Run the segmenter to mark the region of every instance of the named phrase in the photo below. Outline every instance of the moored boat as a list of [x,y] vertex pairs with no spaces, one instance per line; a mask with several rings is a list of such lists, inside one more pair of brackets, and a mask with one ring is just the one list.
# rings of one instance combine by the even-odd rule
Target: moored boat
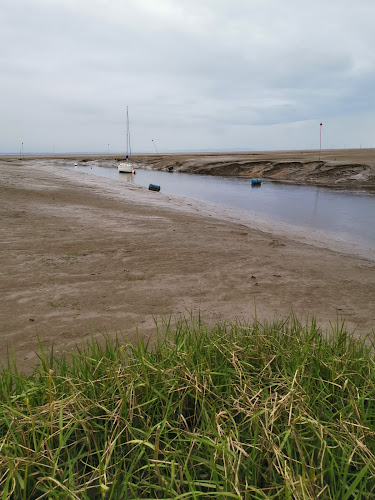
[[134,165],[131,160],[131,156],[130,135],[129,121],[128,106],[127,108],[127,129],[126,150],[126,160],[118,165],[118,172],[120,173],[131,174],[135,174],[135,169]]
[[120,163],[118,166],[118,171],[119,173],[130,174],[135,174],[135,170],[133,165],[131,162],[125,161],[127,162]]
[[254,186],[260,186],[262,181],[260,178],[252,178],[251,181],[251,185]]

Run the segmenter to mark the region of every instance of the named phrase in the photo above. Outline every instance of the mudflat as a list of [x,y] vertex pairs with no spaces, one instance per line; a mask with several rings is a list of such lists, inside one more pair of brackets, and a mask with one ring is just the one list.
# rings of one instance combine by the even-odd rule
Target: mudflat
[[[11,346],[21,367],[37,363],[38,337],[46,348],[53,343],[56,351],[71,350],[91,334],[99,338],[103,331],[112,336],[119,334],[132,341],[138,335],[154,340],[156,334],[155,321],[200,315],[207,324],[219,319],[250,321],[256,314],[261,321],[287,317],[292,311],[302,319],[315,316],[324,329],[338,318],[345,319],[348,328],[360,335],[372,334],[375,324],[375,263],[373,259],[295,239],[292,235],[282,235],[260,230],[222,210],[155,192],[140,187],[61,168],[33,159],[1,158],[0,163],[1,271],[1,337],[0,360],[5,361],[7,348]],[[163,168],[169,163],[164,157],[165,165],[148,168]]]
[[134,160],[156,169],[163,169],[172,165],[175,171],[209,175],[241,176],[246,177],[260,177],[270,179],[274,181],[284,181],[306,184],[310,184],[348,189],[364,189],[375,190],[375,149],[347,149],[343,150],[331,150],[281,151],[218,153],[155,155],[137,155]]

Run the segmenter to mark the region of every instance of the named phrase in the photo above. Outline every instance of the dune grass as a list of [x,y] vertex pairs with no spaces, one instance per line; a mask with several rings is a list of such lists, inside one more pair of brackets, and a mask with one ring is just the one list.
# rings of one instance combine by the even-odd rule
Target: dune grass
[[305,326],[292,316],[287,321],[263,325],[256,321],[250,325],[224,323],[208,328],[199,320],[182,322],[173,328],[167,323],[161,329],[158,344],[150,348],[141,340],[133,345],[103,336],[100,342],[93,339],[73,354],[60,357],[40,351],[40,365],[31,376],[22,375],[11,362],[0,373],[0,488],[2,499],[71,499],[141,499],[145,498],[202,499],[358,499],[375,497],[375,370],[372,346],[354,338],[339,324],[327,339],[313,321]]

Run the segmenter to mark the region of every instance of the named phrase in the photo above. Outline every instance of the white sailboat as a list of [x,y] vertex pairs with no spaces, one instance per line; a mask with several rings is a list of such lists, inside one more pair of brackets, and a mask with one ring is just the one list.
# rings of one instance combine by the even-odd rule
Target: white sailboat
[[128,106],[127,109],[127,130],[126,151],[126,161],[119,164],[118,167],[118,173],[134,174],[135,170],[134,165],[131,160],[131,156],[130,135],[129,121]]

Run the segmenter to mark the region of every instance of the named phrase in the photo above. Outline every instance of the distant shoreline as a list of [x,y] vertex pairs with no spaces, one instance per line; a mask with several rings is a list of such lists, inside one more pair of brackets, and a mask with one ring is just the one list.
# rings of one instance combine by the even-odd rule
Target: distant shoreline
[[[159,156],[174,155],[172,156],[187,155],[245,155],[271,155],[278,154],[290,156],[301,154],[315,154],[318,158],[319,154],[319,149],[310,149],[292,150],[277,149],[273,150],[227,150],[205,151],[201,150],[195,151],[179,151],[161,152],[157,153],[153,152],[132,152],[133,156]],[[93,157],[124,157],[126,154],[118,151],[112,153],[104,152],[67,151],[55,153],[40,152],[30,153],[24,153],[21,155],[29,158],[42,157],[57,157],[55,158],[80,156]],[[334,152],[350,156],[360,154],[363,152],[367,153],[372,152],[375,156],[375,148],[334,148],[330,149],[322,149],[321,154],[324,160],[324,155]],[[10,153],[0,153],[0,157],[20,157],[20,152]]]
[[[173,166],[173,171],[196,174],[228,176],[261,177],[275,181],[314,185],[342,189],[354,189],[375,191],[375,149],[334,149],[318,151],[314,150],[286,151],[230,152],[162,153],[133,154],[132,160],[141,167],[159,170],[163,170]],[[66,154],[0,155],[1,161],[12,162],[39,160],[53,161],[68,160],[80,162],[101,161],[109,166],[124,159],[124,154],[100,154],[70,153]]]

